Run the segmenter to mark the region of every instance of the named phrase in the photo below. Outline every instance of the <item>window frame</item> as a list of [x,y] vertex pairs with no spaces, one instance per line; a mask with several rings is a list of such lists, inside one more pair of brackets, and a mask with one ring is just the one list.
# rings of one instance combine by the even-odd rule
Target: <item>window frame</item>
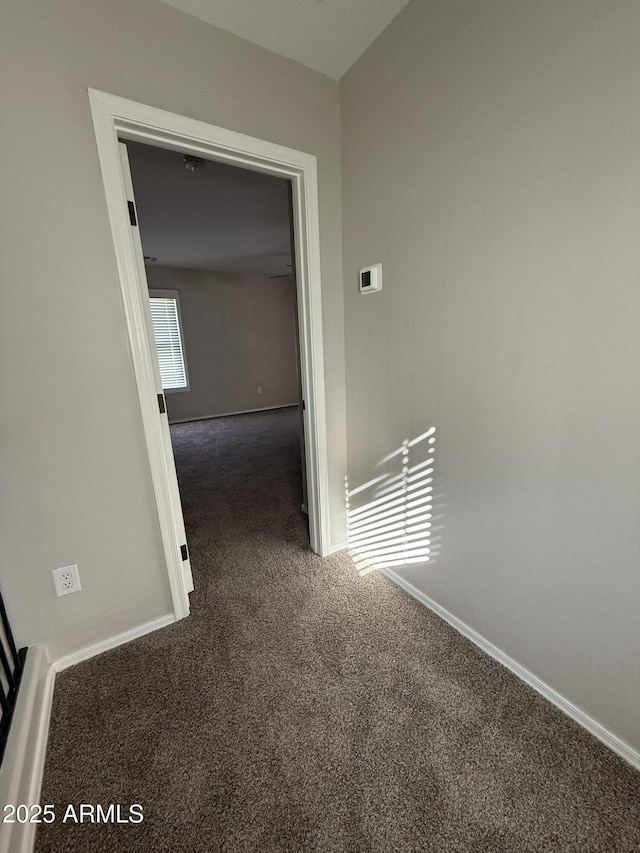
[[[163,394],[180,393],[190,391],[190,383],[186,349],[186,343],[183,329],[179,290],[148,288],[150,319],[156,358],[159,368],[157,349],[155,342],[155,333],[153,327],[153,319],[151,315],[151,298],[175,299],[177,320],[180,337],[181,349],[186,386],[177,388],[162,388]],[[162,381],[162,375],[160,374],[161,383]]]

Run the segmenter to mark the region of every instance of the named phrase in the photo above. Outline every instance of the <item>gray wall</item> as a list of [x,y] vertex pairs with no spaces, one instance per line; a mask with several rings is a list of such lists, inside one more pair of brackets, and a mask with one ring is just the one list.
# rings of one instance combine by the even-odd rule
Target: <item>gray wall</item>
[[[178,290],[190,390],[166,393],[167,409],[170,421],[181,420],[287,404],[297,404],[299,398],[295,330],[295,282],[292,276],[277,278],[244,274],[149,266],[146,271],[149,288]],[[263,393],[256,393],[259,385]]]
[[[0,314],[0,402],[3,418],[0,583],[12,613],[19,643],[46,643],[53,658],[74,651],[170,612],[171,606],[112,243],[86,89],[91,87],[318,155],[323,298],[332,500],[332,538],[343,540],[342,479],[345,467],[343,330],[338,86],[327,78],[153,0],[10,0],[2,4],[0,72],[7,84],[1,88],[0,208],[2,307]],[[56,599],[50,569],[78,562],[83,592]]]
[[[439,551],[432,562],[400,570],[405,578],[636,748],[640,748],[640,522],[640,344],[640,7],[635,0],[432,0],[415,0],[399,15],[341,82],[349,471],[353,486],[370,478],[384,454],[433,425],[437,426],[435,490]],[[381,294],[358,296],[357,269],[378,260],[384,264],[384,288]]]

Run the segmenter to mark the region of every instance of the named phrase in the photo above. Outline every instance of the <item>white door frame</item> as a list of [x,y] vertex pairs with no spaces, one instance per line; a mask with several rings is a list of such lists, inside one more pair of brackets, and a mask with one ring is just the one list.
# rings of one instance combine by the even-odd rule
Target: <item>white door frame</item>
[[152,353],[143,294],[146,289],[137,261],[118,146],[119,140],[132,140],[191,154],[292,180],[292,187],[302,386],[305,409],[304,415],[311,549],[322,557],[330,553],[327,447],[321,294],[318,197],[316,156],[95,90],[88,89],[114,246],[162,538],[176,620],[189,614],[188,583],[184,575],[171,498],[171,485],[176,475],[173,456],[163,439],[163,425],[159,411]]

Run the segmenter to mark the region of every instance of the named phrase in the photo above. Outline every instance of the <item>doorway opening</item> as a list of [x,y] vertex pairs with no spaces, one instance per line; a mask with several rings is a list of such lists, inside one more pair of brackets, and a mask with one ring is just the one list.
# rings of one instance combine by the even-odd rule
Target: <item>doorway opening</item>
[[[292,210],[290,180],[142,143],[120,142],[123,169],[130,172],[135,200],[135,212],[145,265],[152,329],[191,552],[211,539],[196,534],[208,512],[213,526],[227,516],[224,538],[267,523],[271,542],[276,534],[279,518],[268,519],[270,500],[288,517],[295,506],[307,524],[306,473]],[[209,488],[209,480],[217,480],[216,488]]]
[[157,147],[286,179],[290,182],[294,240],[294,255],[299,341],[300,380],[304,425],[310,546],[320,556],[330,553],[326,427],[319,249],[318,203],[316,157],[308,154],[89,89],[90,100],[118,270],[162,539],[176,619],[189,615],[188,593],[192,587],[190,564],[169,431],[165,400],[155,354],[143,255],[136,243],[137,221],[133,188],[120,156],[119,141],[144,143]]

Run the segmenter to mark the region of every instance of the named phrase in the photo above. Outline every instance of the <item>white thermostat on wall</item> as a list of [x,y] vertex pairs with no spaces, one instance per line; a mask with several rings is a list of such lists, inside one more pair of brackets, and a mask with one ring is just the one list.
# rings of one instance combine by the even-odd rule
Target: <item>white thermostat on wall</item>
[[370,293],[382,290],[382,264],[378,263],[361,269],[359,275],[359,288],[361,293]]

